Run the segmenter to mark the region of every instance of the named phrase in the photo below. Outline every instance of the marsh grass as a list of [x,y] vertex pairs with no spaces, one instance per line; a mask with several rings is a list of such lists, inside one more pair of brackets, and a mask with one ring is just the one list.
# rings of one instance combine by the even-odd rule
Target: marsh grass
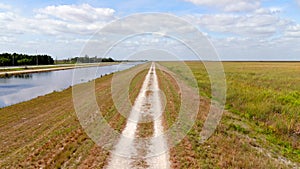
[[[225,113],[214,135],[205,144],[199,144],[199,133],[203,125],[203,120],[207,105],[203,107],[192,130],[190,130],[186,138],[180,143],[172,151],[178,154],[173,156],[174,161],[179,161],[192,154],[197,160],[190,159],[175,163],[173,168],[191,168],[195,167],[222,168],[288,168],[293,167],[300,162],[300,146],[299,142],[300,130],[300,124],[299,120],[300,110],[299,102],[300,76],[300,63],[260,62],[223,62],[226,76],[227,86],[227,93],[226,108],[229,112]],[[197,81],[200,95],[204,97],[208,101],[211,96],[211,88],[208,74],[202,62],[186,62],[192,71]],[[161,64],[180,75],[184,78],[185,72],[175,69],[180,69],[176,62],[161,62]],[[192,149],[182,148],[192,146]],[[297,162],[293,166],[292,162]]]

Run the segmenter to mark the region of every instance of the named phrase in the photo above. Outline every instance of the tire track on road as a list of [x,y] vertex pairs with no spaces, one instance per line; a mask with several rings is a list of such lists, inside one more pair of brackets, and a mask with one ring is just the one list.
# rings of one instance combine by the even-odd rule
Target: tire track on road
[[[123,131],[117,144],[116,144],[106,167],[107,169],[134,168],[148,168],[159,169],[170,168],[169,155],[167,151],[167,142],[163,136],[162,115],[163,110],[162,107],[162,100],[160,96],[160,91],[157,77],[155,67],[155,63],[152,64],[146,76],[141,89],[135,101],[129,116],[127,120],[127,123]],[[137,138],[138,124],[148,122],[147,118],[152,118],[149,120],[153,121],[153,128],[154,132],[152,137],[147,139],[143,139]],[[143,161],[147,164],[139,165],[138,163],[139,159]],[[139,153],[142,151],[143,153]]]

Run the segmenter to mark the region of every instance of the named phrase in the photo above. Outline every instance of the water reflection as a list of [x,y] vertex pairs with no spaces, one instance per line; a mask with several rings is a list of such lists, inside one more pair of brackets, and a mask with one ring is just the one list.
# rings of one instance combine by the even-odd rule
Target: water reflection
[[16,78],[24,78],[25,79],[32,78],[32,74],[23,74],[11,75],[5,74],[5,76],[1,78],[4,78],[2,79]]
[[[73,69],[64,70],[56,71],[27,74],[14,75],[9,77],[0,78],[0,107],[3,107],[14,104],[24,101],[29,100],[36,97],[50,93],[54,91],[60,91],[69,87],[73,85],[89,81],[107,74],[121,70],[124,70],[134,66],[141,63],[139,61],[134,63],[128,63],[119,65],[115,65],[98,67],[93,67]],[[73,80],[74,71],[76,71],[76,76]]]
[[32,78],[32,74],[17,74],[19,75],[14,75],[15,78],[22,78],[27,79]]

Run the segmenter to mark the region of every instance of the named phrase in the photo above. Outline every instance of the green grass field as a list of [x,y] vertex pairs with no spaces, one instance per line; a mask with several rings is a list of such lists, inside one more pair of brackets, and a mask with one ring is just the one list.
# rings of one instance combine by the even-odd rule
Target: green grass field
[[[181,164],[179,168],[188,168],[192,166],[202,166],[226,168],[254,168],[278,168],[279,166],[283,168],[289,168],[292,162],[300,163],[300,143],[299,145],[300,127],[299,117],[300,111],[300,107],[299,103],[300,99],[300,75],[300,63],[260,62],[223,62],[226,77],[227,89],[226,110],[216,132],[205,144],[210,149],[208,150],[196,141],[200,139],[198,134],[202,127],[204,118],[200,116],[194,127],[188,135],[186,143],[194,146],[199,151],[190,151],[201,160],[192,160],[192,162],[183,161],[186,165]],[[211,91],[209,77],[203,64],[199,62],[186,62],[192,71],[198,83],[199,89],[199,93],[207,99],[211,97]],[[173,62],[161,62],[175,72],[180,72],[180,66]],[[182,77],[186,76],[183,71]],[[245,162],[251,159],[251,162]]]
[[[226,108],[231,111],[254,122],[258,125],[266,129],[271,133],[275,133],[281,136],[287,136],[287,137],[300,134],[300,85],[300,63],[281,63],[271,62],[267,63],[263,62],[225,62],[224,66],[227,84],[227,95]],[[207,96],[209,96],[210,92],[209,88],[210,84],[202,65],[198,63],[193,63],[189,62],[188,64],[191,68],[198,82],[199,88],[204,91]],[[296,142],[293,144],[297,144],[297,140]]]

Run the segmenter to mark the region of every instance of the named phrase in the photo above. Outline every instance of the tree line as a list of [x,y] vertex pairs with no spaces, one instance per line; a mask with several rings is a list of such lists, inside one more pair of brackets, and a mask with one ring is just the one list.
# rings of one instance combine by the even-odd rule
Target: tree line
[[90,63],[105,62],[115,62],[115,60],[110,57],[108,58],[100,58],[100,57],[98,58],[97,56],[93,57],[90,57],[87,55],[83,57],[77,57],[71,58],[71,62],[74,63]]
[[2,53],[4,54],[0,54],[0,66],[13,66],[32,65],[45,65],[54,64],[54,61],[52,57],[48,55],[32,55],[22,54],[12,53],[14,54],[6,53]]

